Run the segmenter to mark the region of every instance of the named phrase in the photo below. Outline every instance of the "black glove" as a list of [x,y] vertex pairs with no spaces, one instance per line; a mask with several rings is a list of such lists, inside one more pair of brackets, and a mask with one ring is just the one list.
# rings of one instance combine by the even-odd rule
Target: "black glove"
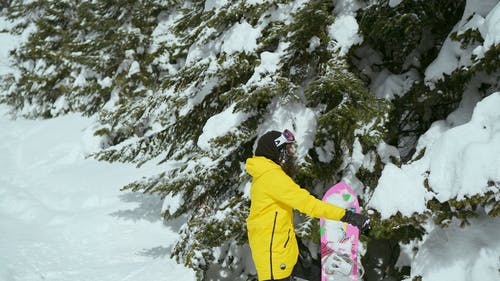
[[345,214],[341,219],[342,222],[345,222],[357,227],[361,231],[359,232],[365,233],[370,230],[370,219],[367,217],[363,215],[347,210],[346,210]]

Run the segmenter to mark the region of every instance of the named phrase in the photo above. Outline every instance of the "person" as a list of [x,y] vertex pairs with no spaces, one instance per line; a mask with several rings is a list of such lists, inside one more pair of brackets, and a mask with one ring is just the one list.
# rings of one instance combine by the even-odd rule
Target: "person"
[[305,189],[296,184],[292,178],[295,171],[293,164],[296,158],[295,143],[295,137],[288,129],[282,132],[276,131],[268,131],[259,138],[254,155],[246,160],[246,170],[253,177],[250,192],[251,205],[247,221],[247,233],[253,260],[256,268],[259,281],[266,280],[292,280],[292,273],[298,259],[298,244],[293,225],[293,208],[315,218],[322,217],[333,220],[339,220],[358,227],[361,231],[369,228],[369,219],[364,216],[320,200],[313,196]]

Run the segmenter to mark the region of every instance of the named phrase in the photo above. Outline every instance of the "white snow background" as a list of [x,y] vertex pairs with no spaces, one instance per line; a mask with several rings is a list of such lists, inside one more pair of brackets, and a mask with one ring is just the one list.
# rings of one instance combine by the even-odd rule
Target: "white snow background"
[[[0,281],[63,280],[115,281],[136,280],[195,280],[194,272],[170,259],[170,248],[178,236],[177,232],[180,221],[165,225],[160,218],[161,207],[176,202],[163,202],[158,198],[123,192],[118,190],[124,185],[143,176],[153,175],[168,167],[155,165],[153,160],[139,168],[132,165],[101,162],[85,157],[98,148],[98,141],[92,134],[94,120],[73,114],[49,120],[11,120],[7,114],[7,107],[0,104]],[[480,193],[499,187],[486,185],[490,181],[500,182],[500,92],[481,99],[475,92],[466,92],[460,107],[445,120],[438,121],[421,137],[417,150],[425,149],[425,156],[400,168],[390,164],[386,166],[368,206],[378,210],[384,218],[398,212],[407,215],[424,211],[427,200],[434,196],[440,200]],[[418,254],[413,254],[411,244],[404,248],[398,264],[412,266],[412,276],[422,275],[424,281],[500,281],[500,220],[483,215],[471,221],[471,226],[460,228],[455,220],[447,230],[426,224],[428,233],[420,244]],[[455,27],[457,31],[474,24],[486,39],[483,45],[472,51],[479,57],[493,44],[500,42],[500,4],[495,0],[469,0],[462,21]],[[457,47],[457,43],[447,39],[439,55],[426,72],[426,80],[430,84],[457,67],[470,65],[469,54]],[[352,7],[345,9],[331,29],[331,37],[337,41],[332,46],[344,52],[352,45],[363,39],[356,36],[357,24],[352,18]],[[247,117],[225,111],[206,124],[197,145],[209,150],[209,140],[228,131]],[[390,98],[408,87],[412,73],[399,76],[381,73],[372,88],[377,95]],[[256,46],[243,46],[239,41],[243,33],[256,36],[257,30],[244,22],[234,27],[234,36],[228,35],[223,46],[224,51],[231,52]],[[304,127],[302,132],[296,132],[303,151],[311,145],[315,125],[314,114],[302,107]],[[0,76],[8,72],[8,50],[15,47],[17,39],[0,32]],[[273,53],[261,55],[264,65],[270,73],[275,65]],[[287,118],[275,114],[268,126],[286,127]],[[422,186],[426,176],[435,188],[433,195]],[[395,154],[390,147],[381,145],[379,153],[383,155]],[[203,57],[195,47],[190,57]],[[337,1],[338,6],[348,6],[349,1]],[[226,120],[228,126],[218,126],[220,119]],[[357,153],[359,162],[363,162],[363,154]],[[391,0],[390,4],[394,6],[402,2]],[[470,188],[480,186],[479,190]]]

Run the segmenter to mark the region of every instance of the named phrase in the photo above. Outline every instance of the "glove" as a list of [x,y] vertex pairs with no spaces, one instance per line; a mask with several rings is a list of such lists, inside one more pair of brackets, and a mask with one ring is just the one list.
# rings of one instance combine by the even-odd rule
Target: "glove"
[[346,210],[345,214],[341,219],[342,222],[345,222],[354,226],[359,227],[357,228],[361,231],[359,232],[365,233],[370,230],[370,219],[367,217],[363,215],[347,210]]

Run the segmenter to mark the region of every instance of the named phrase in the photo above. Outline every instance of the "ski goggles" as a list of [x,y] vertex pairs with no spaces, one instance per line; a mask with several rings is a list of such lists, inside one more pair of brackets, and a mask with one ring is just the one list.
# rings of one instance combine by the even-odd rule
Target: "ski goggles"
[[295,142],[295,138],[292,132],[287,129],[285,129],[281,135],[277,138],[274,141],[277,148],[278,146],[278,148],[284,144],[293,143]]

